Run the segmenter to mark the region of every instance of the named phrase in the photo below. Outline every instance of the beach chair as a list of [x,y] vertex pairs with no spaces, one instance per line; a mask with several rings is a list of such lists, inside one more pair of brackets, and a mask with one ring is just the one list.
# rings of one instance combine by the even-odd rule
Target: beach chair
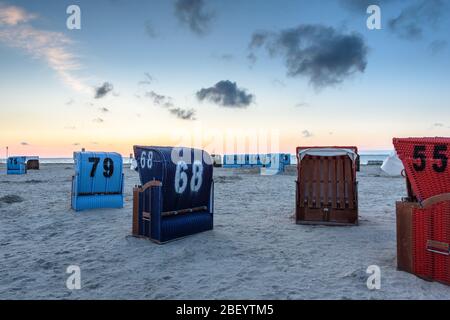
[[105,208],[123,208],[123,190],[124,186],[123,163],[122,157],[119,153],[105,152],[74,152],[75,174],[72,178],[71,207],[76,211]]
[[26,164],[27,170],[39,170],[39,165],[40,167],[39,161],[39,157],[35,156],[31,156],[33,157],[27,157],[26,160]]
[[399,270],[409,272],[429,281],[436,281],[450,285],[450,165],[448,161],[450,154],[450,138],[394,138],[393,143],[398,155],[404,166],[404,173],[406,180],[407,197],[396,203],[397,233],[397,266]]
[[358,156],[356,147],[298,147],[296,152],[298,161],[297,170],[298,177],[296,183],[296,224],[348,225],[358,225],[358,197],[356,175],[356,164]]
[[214,196],[213,173],[213,161],[207,153],[199,149],[185,148],[134,146],[135,156],[137,160],[141,186],[136,186],[133,190],[133,215],[132,232],[134,236],[147,238],[159,244],[163,243],[201,232],[213,229]]
[[10,175],[20,175],[25,174],[27,173],[26,158],[25,156],[16,156],[12,157],[7,158],[7,174]]

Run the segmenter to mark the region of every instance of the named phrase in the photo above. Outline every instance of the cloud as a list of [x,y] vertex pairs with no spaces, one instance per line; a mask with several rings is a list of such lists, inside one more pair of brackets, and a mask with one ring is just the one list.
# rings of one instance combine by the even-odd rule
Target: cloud
[[446,126],[442,123],[434,123],[433,126],[436,127],[443,127]]
[[320,88],[341,83],[347,78],[357,73],[362,73],[366,70],[368,49],[363,38],[358,33],[345,34],[331,27],[327,27],[322,25],[301,25],[295,28],[287,29],[271,33],[266,32],[262,33],[260,32],[253,34],[249,47],[252,50],[264,47],[271,57],[282,56],[287,69],[287,76],[294,77],[300,76],[308,78],[310,83],[316,88]]
[[72,99],[68,100],[65,104],[65,105],[70,106],[74,104],[75,103],[74,99]]
[[445,50],[448,46],[448,42],[444,40],[435,40],[430,43],[429,48],[431,51],[433,55],[435,55]]
[[236,82],[232,82],[228,80],[222,80],[217,83],[212,87],[207,88],[203,88],[196,93],[197,99],[200,101],[208,100],[214,103],[224,107],[237,108],[245,108],[249,106],[254,100],[254,95],[249,93],[244,89],[238,87]]
[[100,111],[104,113],[108,113],[110,110],[108,108],[104,107],[98,109],[100,110]]
[[23,146],[29,146],[29,143],[25,142],[24,142],[19,143]]
[[436,28],[439,24],[445,12],[448,10],[447,5],[443,0],[421,0],[408,6],[404,9],[401,12],[397,17],[389,20],[388,24],[391,31],[399,37],[409,40],[416,40],[421,38],[424,33],[424,27],[429,27]]
[[235,56],[232,54],[224,53],[226,54],[219,54],[221,55],[213,54],[212,53],[212,57],[215,59],[226,62],[230,62],[235,59]]
[[72,144],[74,146],[79,146],[81,144],[77,142]]
[[144,73],[145,79],[143,80],[138,82],[139,85],[149,85],[153,83],[154,79],[148,72],[146,72]]
[[89,88],[81,79],[73,74],[82,67],[77,58],[72,47],[73,42],[64,33],[43,30],[36,28],[26,23],[37,18],[37,15],[30,13],[19,7],[0,4],[0,42],[4,43],[5,45],[23,50],[34,58],[43,60],[57,73],[64,83],[73,89],[80,92],[88,92]]
[[155,38],[159,35],[158,34],[151,21],[149,20],[148,19],[145,23],[145,31],[147,35],[151,38]]
[[25,10],[19,7],[15,6],[11,6],[0,3],[0,25],[14,26],[21,23],[25,23],[38,17],[37,15],[26,12]]
[[213,13],[205,10],[205,4],[204,0],[177,0],[175,4],[175,14],[179,21],[183,24],[187,25],[191,31],[199,35],[202,35],[208,32],[213,16]]
[[156,105],[166,109],[173,115],[180,119],[185,120],[196,120],[195,116],[196,112],[194,109],[185,109],[174,106],[173,99],[169,96],[159,94],[153,91],[145,92],[145,96],[151,99],[154,105]]
[[74,126],[67,126],[65,127],[64,128],[64,129],[69,130],[76,130],[76,127]]
[[308,104],[310,103],[305,102],[302,102],[298,103],[294,106],[298,108],[303,108],[311,106]]
[[309,138],[313,136],[313,134],[308,130],[304,130],[303,129],[302,134],[304,138]]
[[363,13],[365,14],[368,6],[373,5],[383,6],[400,1],[398,0],[339,0],[340,4],[345,8],[354,11],[354,12]]
[[183,109],[174,107],[169,109],[169,112],[174,115],[180,119],[185,120],[196,120],[195,116],[196,112],[194,109]]
[[105,121],[101,118],[96,118],[92,120],[94,121],[92,122],[98,123],[102,123]]
[[168,106],[169,102],[171,105],[171,97],[159,94],[153,91],[150,91],[145,93],[145,96],[149,98],[153,101],[154,104],[162,106],[160,105],[163,105]]
[[96,87],[95,90],[95,99],[99,99],[104,97],[110,92],[113,90],[113,86],[112,84],[108,82],[104,82],[100,87]]

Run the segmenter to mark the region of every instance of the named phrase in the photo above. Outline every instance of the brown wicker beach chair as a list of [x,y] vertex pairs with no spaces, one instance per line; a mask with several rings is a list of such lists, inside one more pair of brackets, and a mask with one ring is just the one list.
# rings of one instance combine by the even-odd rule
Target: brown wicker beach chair
[[298,177],[296,184],[296,224],[304,224],[345,225],[358,225],[358,199],[356,175],[358,156],[356,147],[297,147],[297,154],[298,166],[297,164]]

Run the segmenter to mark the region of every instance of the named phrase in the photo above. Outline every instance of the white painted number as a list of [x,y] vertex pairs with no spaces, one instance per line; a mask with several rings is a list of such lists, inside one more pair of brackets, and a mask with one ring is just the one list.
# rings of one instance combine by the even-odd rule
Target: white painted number
[[202,184],[202,180],[203,168],[201,161],[196,160],[193,164],[193,176],[191,180],[191,190],[194,192],[198,192]]
[[[187,164],[183,161],[179,161],[176,166],[175,181],[175,189],[176,193],[181,194],[186,190],[188,183],[188,177],[186,171],[188,168]],[[202,184],[203,166],[201,161],[196,160],[193,164],[193,169],[192,167],[193,172],[190,183],[190,187],[192,192],[198,192],[200,189]]]
[[187,164],[183,161],[181,161],[177,163],[175,178],[175,189],[176,193],[180,194],[184,192],[186,189],[188,181],[187,182],[188,178],[186,172],[184,171],[188,169],[188,168]]
[[146,168],[146,165],[148,169],[151,169],[153,164],[153,152],[149,152],[147,158],[147,154],[144,150],[141,154],[140,161],[141,168]]

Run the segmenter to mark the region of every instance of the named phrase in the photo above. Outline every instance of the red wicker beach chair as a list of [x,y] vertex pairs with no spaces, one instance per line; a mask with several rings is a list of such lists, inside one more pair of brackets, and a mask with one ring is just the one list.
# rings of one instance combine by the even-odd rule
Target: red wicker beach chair
[[448,161],[450,154],[450,138],[405,138],[393,140],[394,146],[405,167],[405,172],[408,197],[396,203],[397,227],[397,261],[398,269],[412,273],[427,280],[433,280],[450,285],[450,168]]

